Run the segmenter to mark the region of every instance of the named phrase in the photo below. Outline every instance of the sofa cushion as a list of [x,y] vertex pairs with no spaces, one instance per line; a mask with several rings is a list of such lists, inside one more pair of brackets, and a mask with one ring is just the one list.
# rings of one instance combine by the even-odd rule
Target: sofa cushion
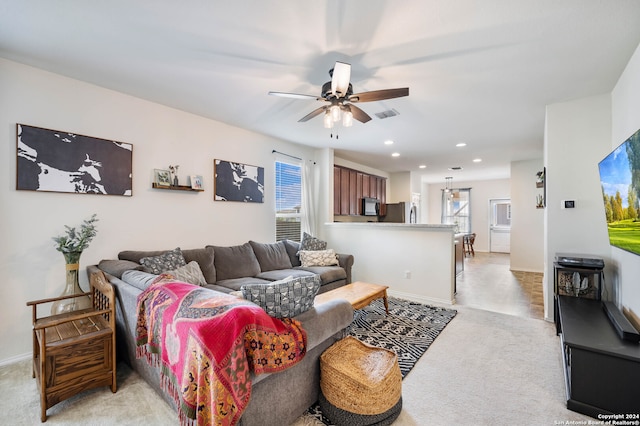
[[128,270],[123,273],[121,279],[128,284],[137,288],[144,291],[158,278],[158,275],[153,274],[138,270]]
[[327,246],[327,242],[314,237],[304,231],[302,240],[300,244],[300,250],[325,250]]
[[136,262],[132,262],[127,260],[115,260],[109,259],[107,260],[101,260],[98,265],[99,269],[109,274],[118,278],[121,278],[123,273],[128,270],[142,270],[143,266]]
[[215,255],[214,262],[217,278],[216,282],[230,279],[248,277],[254,277],[261,272],[259,263],[250,244],[248,242],[244,244],[236,246],[206,246],[213,247]]
[[271,270],[273,271],[262,272],[255,277],[270,281],[276,281],[281,280],[289,276],[294,278],[304,276],[309,276],[314,274],[306,270],[289,268],[290,269]]
[[155,274],[159,274],[165,271],[175,269],[187,265],[181,250],[178,246],[176,249],[168,251],[156,256],[142,257],[139,262],[144,266],[144,271]]
[[231,290],[232,291],[239,291],[243,285],[258,284],[269,284],[271,281],[254,277],[244,277],[242,278],[238,278],[219,281],[215,284],[217,285]]
[[272,282],[267,284],[247,285],[242,286],[241,289],[244,298],[259,305],[269,315],[276,318],[290,318],[305,312],[313,307],[313,301],[320,287],[320,278],[316,275],[306,277],[289,277],[283,280]]
[[346,271],[342,267],[336,266],[314,266],[312,267],[298,267],[293,269],[299,270],[303,270],[312,273],[320,275],[321,281],[323,285],[341,280],[346,280],[347,276]]
[[305,267],[318,266],[325,266],[338,265],[339,263],[335,252],[332,248],[327,250],[300,250],[299,254],[301,262],[301,266]]
[[249,242],[260,265],[261,271],[264,272],[268,271],[293,268],[284,243],[281,241],[274,243],[260,243],[253,241],[249,241]]
[[[204,276],[208,283],[214,283],[216,280],[216,273],[214,263],[214,252],[213,247],[210,246],[205,248],[182,250],[182,253],[186,263],[193,261],[199,262],[198,263]],[[128,250],[119,252],[118,258],[122,260],[128,260],[140,264],[140,260],[145,257],[152,257],[161,255],[167,252],[167,250],[143,251]]]
[[285,246],[290,259],[291,263],[293,267],[300,266],[301,264],[297,253],[299,252],[300,248],[300,243],[292,240],[284,239],[286,240],[282,240]]
[[172,275],[176,280],[200,286],[203,286],[207,284],[199,265],[197,261],[191,261],[186,265],[170,271],[166,271],[163,273]]
[[214,263],[214,257],[215,253],[213,247],[206,247],[204,248],[183,250],[183,254],[187,263],[194,261],[197,262],[204,278],[207,283],[215,283],[217,279],[216,269]]

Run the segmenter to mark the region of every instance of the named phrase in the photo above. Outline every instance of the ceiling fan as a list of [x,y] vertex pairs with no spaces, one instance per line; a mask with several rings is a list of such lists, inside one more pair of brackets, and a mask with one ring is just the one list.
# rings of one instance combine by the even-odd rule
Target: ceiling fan
[[296,99],[313,99],[327,103],[316,109],[300,119],[299,122],[305,122],[323,113],[325,127],[329,128],[333,127],[333,123],[342,120],[345,127],[350,127],[354,118],[364,124],[372,119],[365,111],[352,104],[360,102],[371,102],[408,96],[410,88],[400,88],[371,91],[354,94],[350,81],[351,65],[343,62],[338,61],[329,72],[332,80],[323,84],[321,96],[270,91],[269,95],[285,97]]

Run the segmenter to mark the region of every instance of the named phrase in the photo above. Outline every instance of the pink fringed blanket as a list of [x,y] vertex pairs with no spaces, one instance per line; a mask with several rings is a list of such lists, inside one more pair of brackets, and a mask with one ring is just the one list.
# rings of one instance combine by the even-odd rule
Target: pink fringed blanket
[[248,403],[251,393],[250,372],[260,373],[281,371],[295,364],[304,357],[306,350],[306,334],[297,321],[287,319],[281,320],[270,317],[258,306],[250,302],[231,296],[218,294],[194,285],[164,280],[152,285],[138,297],[137,342],[137,357],[146,356],[151,365],[161,365],[161,378],[163,387],[177,403],[181,424],[214,425],[233,425],[237,423]]

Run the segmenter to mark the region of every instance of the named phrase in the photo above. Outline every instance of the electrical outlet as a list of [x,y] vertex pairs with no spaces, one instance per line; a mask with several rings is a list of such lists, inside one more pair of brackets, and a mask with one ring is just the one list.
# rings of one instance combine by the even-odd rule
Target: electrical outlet
[[404,278],[406,279],[410,279],[411,277],[411,272],[410,270],[406,270],[404,273]]

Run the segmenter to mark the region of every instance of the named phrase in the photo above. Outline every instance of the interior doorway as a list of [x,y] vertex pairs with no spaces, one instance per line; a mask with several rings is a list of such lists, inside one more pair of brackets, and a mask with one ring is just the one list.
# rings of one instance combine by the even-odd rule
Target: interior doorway
[[490,199],[490,207],[489,240],[489,252],[506,253],[510,253],[510,237],[511,215],[511,202],[509,198],[504,198],[500,199]]

